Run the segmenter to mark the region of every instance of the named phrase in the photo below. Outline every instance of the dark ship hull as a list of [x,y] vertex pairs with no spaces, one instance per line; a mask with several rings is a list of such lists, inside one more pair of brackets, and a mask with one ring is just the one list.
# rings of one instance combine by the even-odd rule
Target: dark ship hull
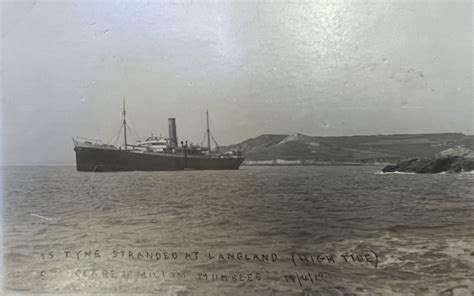
[[164,153],[144,152],[138,152],[131,150],[127,150],[113,149],[100,147],[76,145],[74,148],[76,155],[76,166],[78,171],[94,171],[98,172],[103,171],[168,171],[191,170],[235,170],[239,168],[244,159],[243,157],[209,157],[205,155],[192,155]]

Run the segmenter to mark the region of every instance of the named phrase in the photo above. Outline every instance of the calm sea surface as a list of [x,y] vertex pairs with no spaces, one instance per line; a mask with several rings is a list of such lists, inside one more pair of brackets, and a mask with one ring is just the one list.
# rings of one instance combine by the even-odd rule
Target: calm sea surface
[[367,166],[327,167],[245,167],[237,171],[129,172],[109,173],[91,173],[77,172],[74,167],[9,167],[4,169],[3,212],[4,290],[21,293],[108,293],[174,295],[472,295],[474,288],[474,174],[440,174],[434,175],[376,174],[380,168]]

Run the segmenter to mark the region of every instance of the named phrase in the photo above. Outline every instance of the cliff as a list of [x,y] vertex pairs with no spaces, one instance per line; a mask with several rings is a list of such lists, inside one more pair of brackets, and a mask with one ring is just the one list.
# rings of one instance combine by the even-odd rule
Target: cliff
[[458,146],[463,146],[470,149],[474,149],[474,136],[457,133],[440,133],[438,134],[410,134],[388,135],[351,136],[339,137],[322,137],[299,134],[286,135],[280,134],[267,134],[246,140],[238,144],[222,147],[222,150],[240,149],[245,155],[247,162],[254,162],[271,163],[277,160],[299,162],[307,164],[328,163],[396,163],[413,158],[428,158],[447,149]]

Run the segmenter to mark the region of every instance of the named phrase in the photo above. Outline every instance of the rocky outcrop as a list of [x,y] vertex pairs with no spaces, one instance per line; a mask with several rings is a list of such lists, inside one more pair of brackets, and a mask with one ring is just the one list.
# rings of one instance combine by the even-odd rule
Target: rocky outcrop
[[474,171],[474,151],[471,150],[464,147],[458,146],[459,147],[450,148],[439,153],[431,158],[413,158],[395,165],[389,165],[383,168],[382,172],[400,172],[423,173],[436,173],[447,172],[454,173]]

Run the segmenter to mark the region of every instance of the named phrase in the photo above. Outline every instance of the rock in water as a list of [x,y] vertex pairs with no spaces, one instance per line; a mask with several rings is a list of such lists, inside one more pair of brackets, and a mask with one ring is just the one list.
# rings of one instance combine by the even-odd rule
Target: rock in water
[[461,157],[470,159],[474,159],[474,151],[471,150],[462,146],[455,146],[457,147],[450,148],[439,153],[435,156],[436,158],[453,157]]
[[447,149],[439,153],[435,156],[431,158],[413,158],[395,165],[389,165],[383,168],[382,172],[401,172],[424,173],[434,173],[449,172],[454,173],[465,172],[474,170],[474,151],[461,146]]

